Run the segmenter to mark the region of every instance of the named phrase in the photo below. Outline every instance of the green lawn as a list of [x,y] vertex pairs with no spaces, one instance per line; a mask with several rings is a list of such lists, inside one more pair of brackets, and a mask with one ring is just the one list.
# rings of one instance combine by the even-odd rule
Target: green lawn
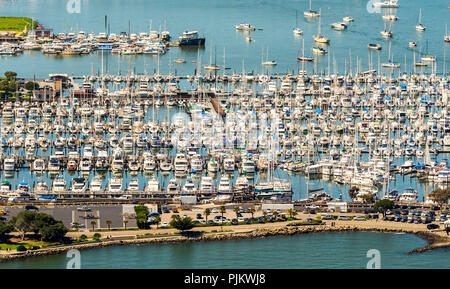
[[[31,18],[23,17],[0,17],[0,31],[11,31],[20,32],[24,30],[27,25],[29,30],[30,27],[31,28],[32,19]],[[33,22],[33,28],[36,28],[37,24],[37,22]]]
[[21,245],[25,246],[26,248],[33,247],[38,247],[36,246],[43,248],[51,246],[59,245],[60,243],[54,242],[50,242],[30,241],[24,241],[22,242],[14,242],[0,243],[0,250],[5,250],[9,249],[10,250],[14,250]]

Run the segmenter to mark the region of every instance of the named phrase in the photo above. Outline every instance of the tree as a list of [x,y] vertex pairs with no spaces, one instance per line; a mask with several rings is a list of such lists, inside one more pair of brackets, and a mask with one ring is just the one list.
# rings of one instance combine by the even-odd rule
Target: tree
[[273,217],[277,217],[278,216],[278,212],[275,210],[273,210],[272,213]]
[[106,223],[108,227],[108,229],[109,231],[112,223],[112,221],[110,220],[106,220]]
[[186,231],[192,229],[194,226],[194,224],[191,218],[190,217],[186,217],[180,218],[179,216],[175,215],[174,216],[176,217],[173,217],[170,223],[170,224],[172,227],[181,231]]
[[17,77],[17,73],[12,71],[6,71],[4,74],[7,79],[15,79]]
[[68,230],[67,229],[63,224],[63,223],[59,221],[58,223],[42,228],[40,232],[43,241],[51,242],[62,241],[64,237]]
[[143,205],[138,205],[140,206],[135,206],[134,208],[136,215],[136,222],[139,229],[145,229],[149,227],[148,220],[148,209],[147,207]]
[[80,225],[78,222],[73,222],[73,226],[72,224],[73,228],[79,229]]
[[101,236],[101,234],[97,233],[96,232],[93,236],[93,240],[96,241],[100,240]]
[[25,89],[30,91],[39,89],[39,84],[35,82],[31,81],[27,81],[29,82],[26,82],[24,88],[25,86]]
[[446,203],[447,203],[449,198],[450,198],[450,189],[436,189],[432,191],[431,191],[429,195],[430,199],[432,200],[441,206]]
[[28,232],[33,232],[40,235],[42,241],[61,241],[68,230],[61,221],[55,220],[54,217],[48,214],[25,210],[19,213],[18,215],[11,219],[10,224],[21,236],[22,240],[24,240],[25,234]]
[[364,203],[372,203],[374,200],[374,196],[370,193],[366,193],[368,194],[362,194],[360,197]]
[[253,220],[254,216],[254,215],[256,211],[255,208],[250,208],[249,211],[251,213],[252,217]]
[[384,199],[377,201],[374,205],[374,209],[382,212],[383,214],[384,217],[385,215],[387,210],[391,210],[394,206],[394,202],[391,200],[385,199]]
[[5,241],[7,237],[8,233],[9,233],[13,230],[13,226],[9,223],[2,221],[0,221],[0,241]]
[[36,213],[34,219],[32,223],[32,227],[31,229],[35,234],[39,234],[42,229],[48,226],[58,223],[51,215],[43,213]]
[[92,226],[92,230],[95,231],[95,225],[98,223],[95,221],[91,221],[90,224]]
[[127,226],[128,220],[123,220],[123,222],[125,230],[127,229]]
[[221,214],[221,221],[223,224],[224,213],[225,215],[226,211],[225,205],[224,207],[223,205],[219,207],[219,211]]
[[27,232],[33,231],[33,222],[35,218],[36,214],[36,212],[32,211],[28,211],[26,210],[21,212],[11,220],[11,224],[13,224],[14,228],[20,235],[23,241]]
[[236,214],[236,219],[238,216],[239,211],[240,213],[241,208],[238,206],[236,206],[236,208],[235,206],[233,210]]
[[211,210],[208,208],[206,208],[203,213],[205,215],[206,223],[208,221],[208,217],[211,213]]
[[359,191],[359,188],[355,186],[354,186],[350,188],[348,192],[349,195],[352,200],[355,199]]
[[153,220],[156,224],[156,229],[158,229],[159,224],[161,221],[161,217],[159,216],[155,216],[153,219]]
[[267,215],[267,211],[263,211],[262,213],[264,217]]
[[297,212],[293,209],[292,208],[287,210],[287,214],[288,214],[290,218],[294,218],[297,214]]

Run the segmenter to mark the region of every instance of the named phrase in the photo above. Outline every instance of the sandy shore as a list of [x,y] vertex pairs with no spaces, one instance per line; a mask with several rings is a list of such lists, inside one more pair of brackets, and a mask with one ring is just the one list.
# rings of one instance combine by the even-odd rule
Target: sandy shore
[[[99,248],[109,246],[185,242],[214,241],[224,240],[243,239],[261,238],[272,236],[293,235],[297,234],[327,232],[369,231],[382,232],[397,232],[414,234],[426,240],[429,244],[422,248],[417,248],[408,253],[418,253],[438,248],[450,247],[450,239],[443,230],[428,231],[425,224],[415,224],[391,222],[378,220],[358,221],[340,221],[336,220],[334,226],[330,226],[332,221],[326,221],[324,225],[308,226],[286,226],[297,221],[293,221],[259,224],[251,224],[228,226],[197,227],[191,230],[194,232],[204,232],[193,237],[176,234],[178,231],[174,229],[165,229],[137,230],[115,231],[99,232],[102,236],[101,241],[82,243],[65,246],[54,247],[35,250],[31,250],[24,252],[0,252],[0,260],[7,260],[35,256],[42,256],[63,253],[71,249],[86,249]],[[70,232],[67,236],[76,238],[83,234],[91,236],[96,232]],[[315,215],[308,215],[300,214],[296,217],[303,220],[308,217],[315,217]],[[113,237],[113,240],[106,239],[107,235]],[[153,234],[152,236],[143,236],[147,234]]]

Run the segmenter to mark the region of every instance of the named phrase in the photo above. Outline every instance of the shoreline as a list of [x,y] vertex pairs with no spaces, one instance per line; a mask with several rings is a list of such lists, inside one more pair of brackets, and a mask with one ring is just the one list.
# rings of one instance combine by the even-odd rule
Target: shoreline
[[420,253],[440,248],[445,248],[450,247],[450,238],[437,234],[437,232],[418,231],[400,228],[361,227],[348,225],[344,225],[332,227],[327,225],[303,226],[287,226],[285,222],[282,226],[263,228],[254,228],[250,230],[237,232],[206,232],[197,237],[192,237],[180,235],[137,237],[121,240],[108,240],[104,239],[99,241],[52,247],[22,252],[0,252],[0,262],[7,262],[27,258],[62,254],[72,249],[82,250],[93,249],[97,249],[114,246],[132,246],[139,245],[197,242],[223,241],[230,240],[261,239],[266,237],[279,236],[289,236],[302,234],[336,232],[371,232],[412,234],[426,241],[428,244],[423,247],[414,249],[406,253],[407,255]]

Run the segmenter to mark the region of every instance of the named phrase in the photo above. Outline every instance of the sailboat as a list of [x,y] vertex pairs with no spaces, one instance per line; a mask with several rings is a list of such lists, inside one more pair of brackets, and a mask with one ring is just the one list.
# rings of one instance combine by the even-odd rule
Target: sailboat
[[419,12],[418,21],[415,27],[417,32],[422,32],[426,30],[426,28],[422,23],[422,18],[421,20],[422,16],[421,9],[419,9]]
[[303,40],[302,56],[303,57],[297,57],[297,60],[303,62],[310,62],[314,60],[313,58],[309,57],[305,57],[304,54],[304,38]]
[[386,24],[385,27],[384,31],[382,31],[380,32],[383,37],[386,38],[391,38],[393,37],[393,33],[389,27],[389,31],[386,30]]
[[302,29],[298,28],[298,13],[296,10],[296,25],[294,29],[293,28],[293,33],[296,35],[302,35],[303,32]]
[[267,47],[266,61],[263,60],[262,63],[263,66],[273,66],[277,65],[277,62],[273,61],[274,60],[270,61],[268,59],[268,49]]
[[304,16],[307,17],[311,18],[318,17],[320,16],[320,12],[319,12],[312,10],[311,5],[311,0],[309,2],[310,6],[309,4],[309,9],[308,11],[304,11]]
[[387,63],[383,63],[382,66],[382,67],[394,69],[395,68],[400,68],[400,63],[397,63],[393,61],[393,53],[391,58],[391,43],[389,43],[389,61]]
[[324,36],[320,34],[321,19],[319,19],[318,30],[318,35],[313,36],[314,41],[318,43],[327,44],[331,41],[330,40]]
[[413,59],[414,66],[419,67],[426,66],[429,64],[422,62],[420,62],[416,63],[415,52],[414,50]]
[[205,65],[204,68],[206,70],[218,70],[221,68],[218,65],[214,64],[212,64],[212,48],[211,46],[210,53],[210,63],[209,65]]
[[444,42],[450,43],[450,36],[447,31],[447,23],[446,25],[446,32],[444,38]]
[[427,40],[426,51],[427,51],[425,56],[421,58],[421,61],[424,62],[432,62],[436,61],[436,57],[428,54],[428,42]]

